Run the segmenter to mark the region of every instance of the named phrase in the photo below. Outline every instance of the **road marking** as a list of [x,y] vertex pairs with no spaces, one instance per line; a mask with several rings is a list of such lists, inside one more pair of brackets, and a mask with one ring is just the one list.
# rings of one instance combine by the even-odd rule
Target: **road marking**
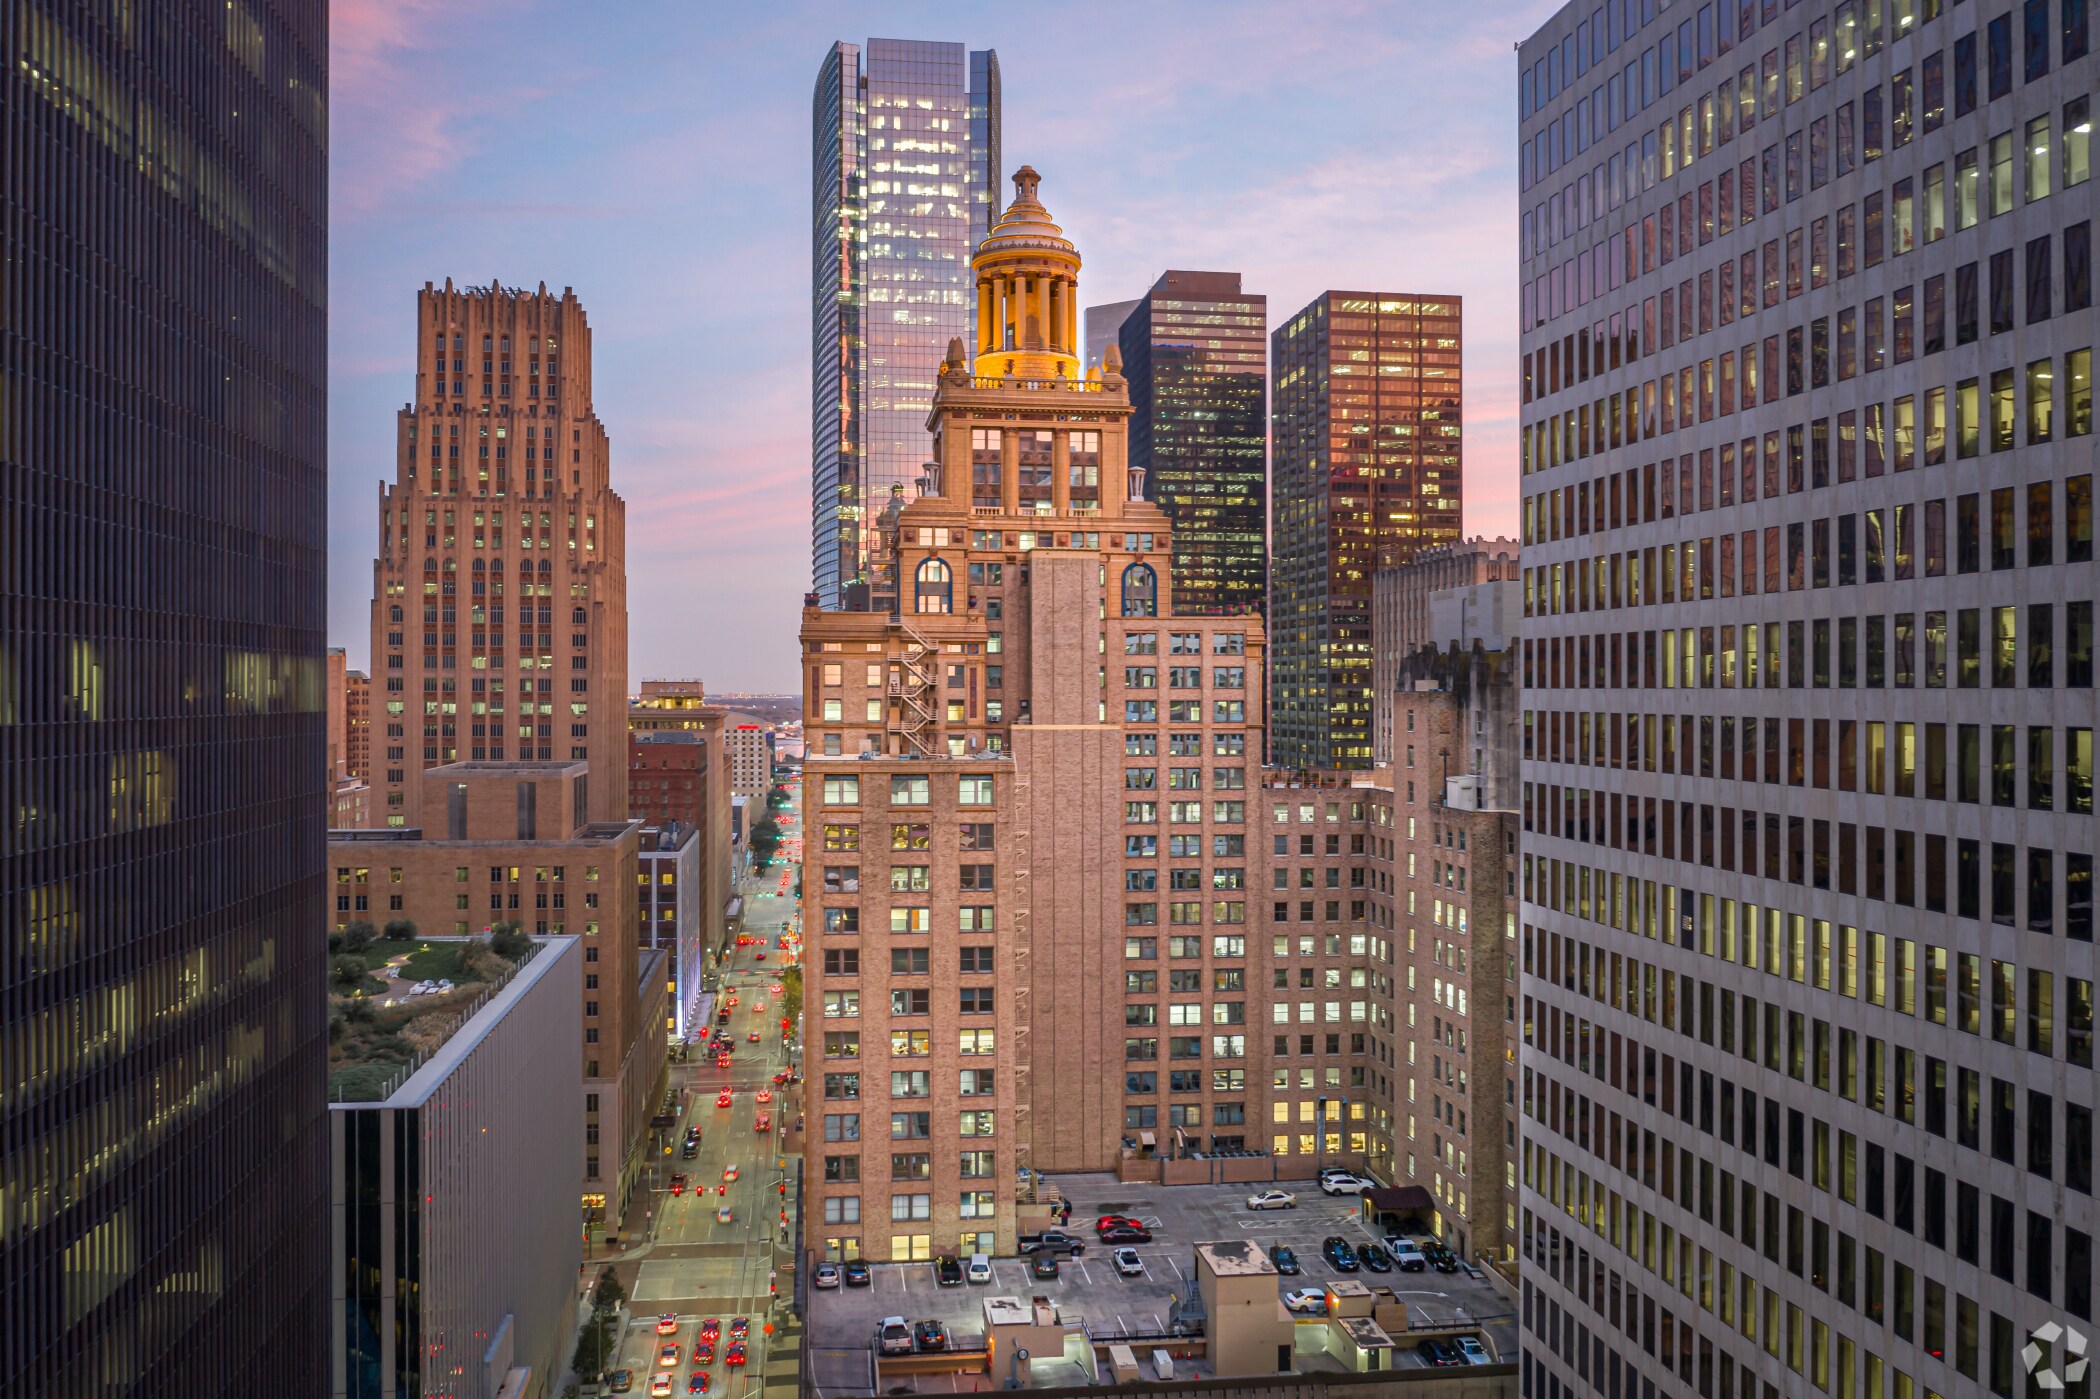
[[1168,1255],[1167,1259],[1175,1274],[1177,1280],[1183,1279],[1185,1276],[1179,1268],[1172,1255]]

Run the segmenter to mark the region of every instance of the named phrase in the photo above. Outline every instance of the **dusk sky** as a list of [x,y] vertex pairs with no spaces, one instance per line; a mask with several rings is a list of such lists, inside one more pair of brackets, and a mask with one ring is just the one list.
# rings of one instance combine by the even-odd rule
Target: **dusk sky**
[[702,677],[713,691],[792,692],[799,687],[794,641],[810,565],[811,104],[817,69],[830,42],[885,37],[949,40],[1000,52],[1005,165],[1041,171],[1043,201],[1081,250],[1084,305],[1139,296],[1165,267],[1235,271],[1268,299],[1272,328],[1326,288],[1459,294],[1465,301],[1465,531],[1513,534],[1517,512],[1515,45],[1555,10],[1553,3],[1136,3],[993,7],[905,4],[735,6],[676,0],[335,0],[330,425],[331,641],[366,663],[378,486],[393,473],[394,417],[414,388],[414,293],[427,281],[575,289],[593,323],[595,406],[611,437],[613,483],[627,502],[631,687],[645,677]]

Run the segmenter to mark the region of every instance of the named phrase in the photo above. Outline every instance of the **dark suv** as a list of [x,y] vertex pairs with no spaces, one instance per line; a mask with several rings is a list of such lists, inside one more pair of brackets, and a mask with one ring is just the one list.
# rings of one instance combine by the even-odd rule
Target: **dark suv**
[[1341,1272],[1357,1272],[1360,1265],[1354,1249],[1340,1236],[1328,1236],[1322,1243],[1322,1255],[1333,1268]]
[[1269,1255],[1279,1274],[1287,1276],[1298,1276],[1301,1272],[1301,1267],[1293,1250],[1287,1246],[1278,1244],[1270,1246]]
[[936,1259],[934,1268],[937,1285],[944,1287],[959,1286],[963,1280],[963,1273],[959,1261],[952,1256],[944,1255]]

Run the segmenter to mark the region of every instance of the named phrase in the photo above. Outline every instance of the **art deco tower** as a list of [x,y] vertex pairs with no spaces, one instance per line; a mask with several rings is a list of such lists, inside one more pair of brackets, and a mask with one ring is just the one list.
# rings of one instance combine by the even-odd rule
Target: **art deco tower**
[[372,614],[373,823],[392,827],[414,824],[423,769],[459,760],[588,760],[588,815],[595,822],[627,818],[626,683],[627,630],[623,500],[609,486],[609,440],[591,405],[591,329],[574,293],[452,286],[427,285],[419,294],[417,397],[398,414],[396,480],[380,489],[381,535]]

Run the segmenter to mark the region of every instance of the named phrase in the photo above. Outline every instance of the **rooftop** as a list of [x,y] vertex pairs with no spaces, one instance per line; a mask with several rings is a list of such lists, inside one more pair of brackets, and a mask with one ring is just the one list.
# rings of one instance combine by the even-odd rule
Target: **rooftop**
[[408,1105],[429,1092],[557,959],[539,954],[574,939],[520,936],[516,940],[475,938],[377,939],[358,951],[334,953],[330,987],[330,1101],[333,1106]]
[[488,774],[524,776],[533,774],[554,775],[587,770],[588,764],[584,759],[544,761],[513,761],[469,760],[450,763],[426,770],[425,777],[440,777],[445,775]]
[[1276,1275],[1278,1270],[1259,1245],[1244,1239],[1197,1243],[1196,1252],[1218,1277]]

